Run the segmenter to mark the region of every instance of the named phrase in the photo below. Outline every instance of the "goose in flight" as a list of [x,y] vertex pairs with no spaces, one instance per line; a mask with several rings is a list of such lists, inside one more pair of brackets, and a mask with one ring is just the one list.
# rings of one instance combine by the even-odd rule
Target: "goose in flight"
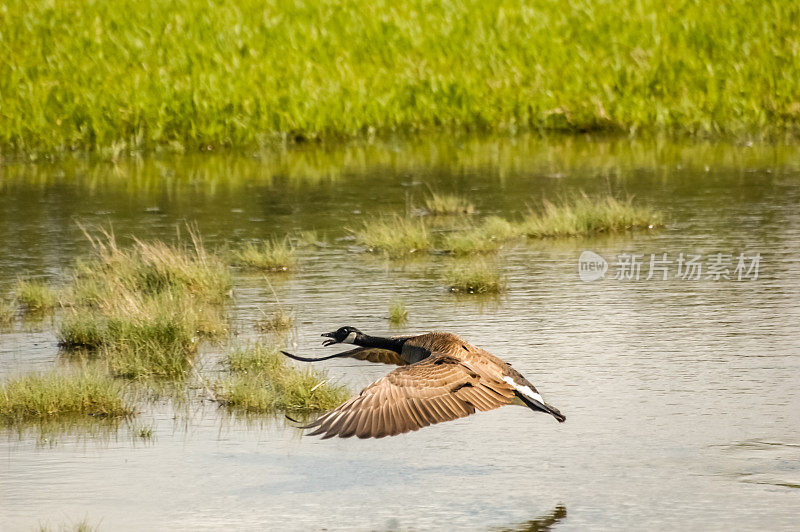
[[339,357],[345,357],[400,366],[366,387],[357,395],[302,428],[315,429],[310,435],[322,435],[323,439],[334,437],[380,438],[418,430],[426,426],[471,415],[477,410],[486,411],[510,404],[524,405],[534,411],[548,413],[561,423],[566,419],[558,409],[546,403],[534,386],[510,365],[482,349],[473,346],[454,334],[443,332],[434,332],[412,336],[380,337],[367,335],[353,327],[347,326],[321,336],[329,338],[322,343],[326,346],[342,343],[358,345],[355,349],[320,358],[306,358],[282,351],[287,357],[304,362],[312,362]]

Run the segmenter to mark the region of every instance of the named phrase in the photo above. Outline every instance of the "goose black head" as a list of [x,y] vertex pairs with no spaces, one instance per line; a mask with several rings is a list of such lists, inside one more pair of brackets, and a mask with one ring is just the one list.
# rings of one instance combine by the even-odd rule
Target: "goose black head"
[[323,346],[327,346],[339,343],[348,343],[353,344],[357,337],[362,335],[361,331],[360,331],[354,327],[348,326],[344,326],[332,332],[323,334],[320,336],[332,338],[323,342]]

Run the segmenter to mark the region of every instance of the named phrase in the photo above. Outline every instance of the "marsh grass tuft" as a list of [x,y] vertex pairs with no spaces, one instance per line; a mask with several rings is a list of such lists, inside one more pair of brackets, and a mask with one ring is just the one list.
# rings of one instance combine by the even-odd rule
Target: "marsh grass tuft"
[[0,298],[0,327],[7,327],[13,323],[16,311],[16,304],[13,300],[9,300]]
[[55,530],[45,525],[41,525],[39,528],[39,532],[95,532],[100,530],[99,526],[93,526],[85,519],[76,523],[73,523],[61,525]]
[[36,314],[42,314],[51,311],[58,305],[59,301],[56,291],[44,281],[40,280],[19,280],[16,285],[14,292],[17,301],[25,313]]
[[112,234],[103,231],[102,238],[89,237],[94,245],[95,258],[78,264],[73,283],[69,291],[71,307],[63,318],[58,332],[59,344],[66,349],[81,349],[93,351],[108,363],[109,368],[114,374],[132,378],[153,377],[182,378],[193,363],[200,340],[219,338],[227,334],[228,325],[222,304],[229,294],[230,276],[226,266],[219,258],[208,253],[194,233],[190,231],[191,243],[169,244],[136,240],[130,248],[124,249],[118,246]]
[[425,201],[425,210],[432,215],[466,215],[474,213],[474,205],[465,198],[461,196],[431,192],[430,196]]
[[500,248],[501,242],[486,236],[479,228],[475,228],[466,231],[449,233],[443,237],[441,246],[442,250],[448,253],[459,256],[477,254],[484,254],[496,252]]
[[152,427],[148,426],[140,426],[135,428],[134,433],[136,437],[147,440],[152,439],[153,433]]
[[7,425],[68,417],[92,416],[97,417],[118,417],[132,415],[135,411],[131,403],[127,402],[121,383],[95,370],[86,369],[74,374],[65,374],[58,372],[29,375],[15,378],[0,384],[0,422]]
[[294,315],[292,312],[283,308],[279,307],[273,313],[268,315],[262,311],[264,317],[256,322],[256,329],[262,332],[279,332],[286,331],[292,328],[295,322]]
[[232,264],[246,270],[273,272],[284,272],[294,269],[296,265],[296,257],[295,248],[291,243],[288,238],[267,240],[259,244],[249,243],[236,250],[232,251]]
[[435,219],[401,217],[397,215],[374,219],[364,223],[363,228],[354,232],[358,242],[372,252],[383,253],[391,258],[401,258],[416,254],[435,250],[459,256],[494,253],[505,243],[523,233],[520,226],[498,216],[490,216],[479,223],[464,218],[441,227]]
[[181,378],[190,367],[197,352],[199,341],[205,335],[217,337],[227,332],[226,324],[218,312],[199,305],[187,295],[166,293],[155,295],[127,293],[105,302],[97,311],[73,311],[63,319],[59,332],[59,343],[64,348],[97,350],[98,354],[107,361],[112,372],[117,375],[133,378],[157,376],[176,379]]
[[530,212],[522,223],[522,230],[531,238],[584,236],[602,233],[613,233],[636,229],[650,229],[663,226],[661,214],[648,207],[633,205],[632,197],[622,201],[610,196],[599,198],[590,198],[584,194],[570,199],[566,199],[557,204],[545,201],[541,213]]
[[261,413],[271,413],[279,410],[293,412],[310,412],[329,409],[339,405],[349,397],[349,392],[344,387],[331,384],[324,373],[310,369],[298,369],[289,365],[276,346],[259,345],[240,349],[230,354],[227,363],[231,374],[217,382],[214,387],[217,398],[229,407],[241,411]]
[[460,261],[444,271],[444,278],[447,285],[452,292],[472,294],[486,294],[503,292],[506,288],[506,281],[498,270],[497,266],[482,259],[471,259],[467,261]]
[[65,349],[79,349],[94,350],[99,348],[105,344],[109,344],[111,340],[107,337],[105,317],[97,311],[80,311],[70,310],[62,320],[57,335],[59,346]]
[[393,259],[429,251],[432,247],[432,239],[430,231],[426,224],[420,219],[404,217],[393,215],[366,221],[361,229],[354,231],[357,242],[366,247],[369,252],[382,253]]
[[520,229],[509,221],[497,216],[490,216],[478,224],[471,224],[446,233],[442,237],[440,246],[442,250],[451,254],[462,256],[466,255],[494,253],[499,250],[502,245],[520,234]]
[[182,237],[176,245],[158,241],[146,242],[135,238],[130,248],[120,248],[112,232],[104,230],[96,237],[83,230],[94,247],[95,258],[87,262],[79,262],[76,266],[76,278],[75,303],[90,305],[108,293],[109,288],[121,287],[129,291],[155,294],[166,291],[185,291],[192,296],[209,303],[220,303],[226,301],[231,285],[231,278],[227,266],[219,257],[207,251],[196,230],[188,228],[188,240]]
[[405,302],[401,299],[395,299],[390,302],[389,311],[389,320],[392,325],[402,325],[408,321],[409,313],[406,307]]
[[325,244],[319,233],[315,230],[304,230],[306,231],[301,231],[296,234],[295,239],[299,245],[303,245],[308,246]]
[[508,240],[520,236],[522,232],[518,224],[515,224],[506,219],[496,215],[491,215],[484,219],[480,226],[482,234],[499,241]]
[[441,241],[441,249],[451,254],[463,256],[463,255],[482,254],[497,252],[504,240],[495,238],[480,226],[474,226],[465,229],[451,232],[444,235]]

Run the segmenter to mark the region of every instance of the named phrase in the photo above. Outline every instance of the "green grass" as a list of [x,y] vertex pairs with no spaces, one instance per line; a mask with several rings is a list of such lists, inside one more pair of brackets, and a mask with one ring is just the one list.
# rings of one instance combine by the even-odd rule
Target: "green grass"
[[369,252],[382,253],[390,257],[395,258],[426,252],[432,249],[433,245],[431,232],[423,220],[395,215],[378,218],[366,221],[360,229],[354,231],[357,242],[366,248]]
[[302,412],[310,412],[330,409],[342,403],[350,396],[345,387],[331,384],[324,373],[310,369],[298,369],[288,364],[286,359],[276,347],[259,344],[252,347],[240,349],[230,354],[227,363],[230,375],[219,380],[214,386],[216,396],[222,403],[235,410],[258,413],[271,413],[277,411]]
[[328,2],[183,0],[96,2],[81,0],[56,4],[49,0],[7,0],[0,11],[0,108],[2,112],[0,147],[30,154],[96,148],[114,157],[131,149],[162,147],[178,150],[260,145],[277,140],[327,139],[431,129],[516,132],[523,129],[578,131],[596,130],[663,131],[702,135],[757,135],[798,130],[800,103],[798,99],[800,4],[781,0],[713,4],[697,0],[583,0],[566,4],[559,2],[404,1],[332,0]]
[[275,239],[265,241],[259,244],[248,243],[236,250],[232,251],[232,263],[242,269],[254,271],[281,272],[288,271],[295,268],[296,264],[295,248],[289,241],[287,237],[281,240]]
[[445,283],[452,292],[470,294],[496,294],[506,290],[506,281],[496,266],[492,263],[477,258],[459,262],[444,271]]
[[395,299],[391,301],[389,309],[389,319],[391,324],[396,325],[401,325],[407,322],[409,314],[404,301],[401,299]]
[[470,214],[474,213],[474,205],[466,198],[457,195],[439,194],[432,192],[429,197],[425,199],[425,210],[432,215],[453,215]]
[[51,311],[58,305],[59,301],[58,296],[54,289],[45,282],[41,280],[18,280],[14,291],[17,302],[25,313],[39,314]]
[[584,236],[601,233],[616,233],[636,229],[652,229],[663,225],[661,214],[646,206],[634,205],[632,198],[622,201],[609,196],[601,198],[592,198],[582,195],[570,199],[566,199],[557,204],[545,201],[541,212],[530,212],[522,223],[522,231],[532,238]]
[[67,374],[56,372],[23,376],[0,383],[0,423],[8,425],[19,423],[33,422],[68,417],[92,416],[99,417],[116,417],[132,415],[135,411],[132,405],[126,400],[120,383],[103,374],[93,371],[85,370],[79,373]]

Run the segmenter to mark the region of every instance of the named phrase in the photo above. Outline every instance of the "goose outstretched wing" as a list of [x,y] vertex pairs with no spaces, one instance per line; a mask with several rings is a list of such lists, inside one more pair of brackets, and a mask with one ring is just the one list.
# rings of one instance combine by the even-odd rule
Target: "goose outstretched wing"
[[337,436],[341,437],[378,438],[417,430],[426,426],[471,415],[477,410],[488,411],[510,403],[515,399],[514,388],[505,381],[493,378],[485,373],[476,371],[460,359],[435,351],[430,357],[416,363],[399,367],[367,387],[358,395],[320,417],[305,428],[315,428],[309,435],[322,435],[323,439]]

